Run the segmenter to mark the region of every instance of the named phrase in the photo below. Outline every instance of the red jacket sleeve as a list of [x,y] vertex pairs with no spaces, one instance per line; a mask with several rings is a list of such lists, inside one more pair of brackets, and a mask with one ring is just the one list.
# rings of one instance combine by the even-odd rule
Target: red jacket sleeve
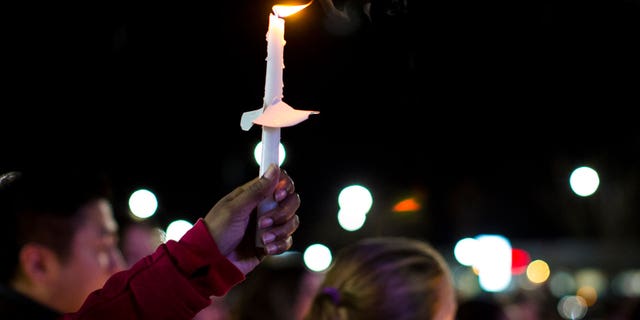
[[155,320],[164,319],[192,319],[196,313],[211,303],[210,296],[214,295],[219,296],[223,295],[234,286],[245,279],[244,274],[239,270],[220,253],[204,222],[200,219],[178,242],[171,240],[161,246],[152,254],[139,261],[129,269],[115,274],[105,283],[104,287],[92,293],[78,312],[63,315],[62,320],[83,319],[151,319]]

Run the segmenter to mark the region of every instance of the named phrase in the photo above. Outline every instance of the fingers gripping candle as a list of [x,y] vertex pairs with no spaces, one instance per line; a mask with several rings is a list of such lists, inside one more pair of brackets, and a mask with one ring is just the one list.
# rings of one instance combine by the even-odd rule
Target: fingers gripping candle
[[[308,118],[309,114],[317,114],[317,111],[301,110],[294,109],[282,101],[283,91],[284,47],[285,43],[284,34],[284,17],[291,15],[307,7],[311,2],[304,5],[292,6],[277,5],[273,6],[273,12],[269,16],[269,25],[266,37],[267,47],[265,90],[262,108],[244,113],[241,119],[241,126],[244,131],[249,130],[253,124],[262,124],[262,149],[259,174],[261,177],[272,163],[279,165],[280,128],[294,125]],[[258,205],[258,218],[263,214],[275,208],[277,204],[273,198],[267,198]],[[262,234],[258,229],[256,236],[256,246],[263,247]]]

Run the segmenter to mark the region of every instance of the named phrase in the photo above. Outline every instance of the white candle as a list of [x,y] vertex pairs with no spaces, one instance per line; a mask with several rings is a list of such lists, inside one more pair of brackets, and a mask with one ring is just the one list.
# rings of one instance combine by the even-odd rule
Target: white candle
[[[284,20],[271,13],[269,16],[269,26],[267,34],[267,58],[265,86],[265,92],[263,100],[263,107],[265,111],[271,106],[282,100],[283,94],[283,76],[284,62],[283,58],[285,41],[284,38]],[[279,159],[280,127],[271,127],[262,125],[262,155],[259,174],[262,176],[271,163],[279,164]]]
[[[262,110],[255,110],[244,114],[240,124],[244,130],[248,130],[252,123],[262,123],[262,149],[259,174],[261,177],[271,164],[279,165],[280,126],[292,125],[305,119],[308,115],[318,112],[303,110],[295,110],[282,102],[283,94],[283,77],[284,61],[283,57],[285,41],[284,36],[284,17],[295,13],[307,7],[311,2],[305,5],[293,6],[287,6],[277,5],[273,7],[273,12],[269,16],[269,27],[266,35],[267,47],[265,91]],[[259,204],[256,215],[258,219],[266,212],[275,208],[277,204],[271,196]],[[263,247],[262,234],[258,229],[256,236],[256,247]],[[261,116],[268,119],[263,122],[259,121]],[[276,110],[275,114],[267,111],[271,109]]]
[[[276,16],[277,11],[274,5],[274,13],[270,13],[268,31],[266,36],[267,44],[265,91],[263,102],[264,112],[271,106],[282,100],[283,94],[284,44],[285,46],[284,31],[284,19]],[[271,127],[262,125],[262,152],[259,173],[261,177],[272,162],[279,166],[280,127]],[[257,214],[258,219],[265,213],[275,208],[278,204],[270,197],[261,202],[258,207]],[[256,235],[256,243],[257,247],[263,247],[262,234],[259,230]]]

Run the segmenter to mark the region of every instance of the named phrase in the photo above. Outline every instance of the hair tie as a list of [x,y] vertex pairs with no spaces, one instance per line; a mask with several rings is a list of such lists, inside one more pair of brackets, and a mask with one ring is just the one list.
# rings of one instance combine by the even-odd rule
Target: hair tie
[[323,287],[322,293],[328,295],[331,299],[334,305],[338,306],[340,304],[341,296],[339,290],[333,287],[325,287],[324,289]]

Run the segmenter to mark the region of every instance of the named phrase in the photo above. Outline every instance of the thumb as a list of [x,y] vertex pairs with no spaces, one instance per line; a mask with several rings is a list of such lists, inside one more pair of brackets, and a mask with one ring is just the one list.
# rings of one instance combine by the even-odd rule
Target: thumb
[[231,193],[227,199],[232,205],[242,206],[254,208],[259,203],[268,197],[272,195],[279,179],[279,169],[275,164],[271,164],[263,175],[248,182],[235,190],[235,192]]

